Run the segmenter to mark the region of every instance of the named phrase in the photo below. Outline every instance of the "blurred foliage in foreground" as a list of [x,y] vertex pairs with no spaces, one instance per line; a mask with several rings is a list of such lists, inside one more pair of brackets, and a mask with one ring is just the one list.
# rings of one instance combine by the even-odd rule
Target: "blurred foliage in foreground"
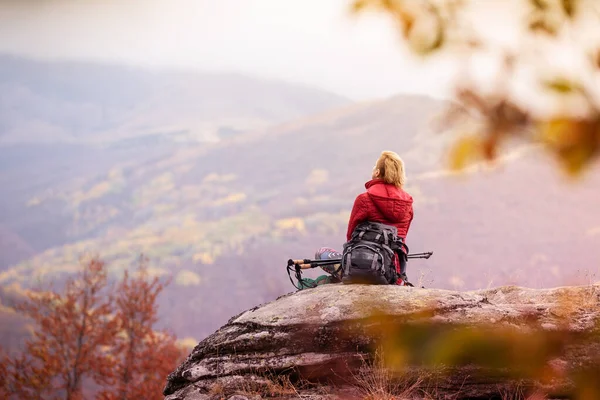
[[[492,161],[496,158],[499,147],[511,137],[543,144],[558,161],[564,171],[574,176],[590,165],[600,154],[600,67],[600,4],[593,0],[508,0],[504,1],[442,0],[354,0],[352,10],[358,12],[373,9],[385,12],[396,21],[408,48],[416,55],[445,68],[448,62],[457,62],[459,74],[453,86],[455,101],[442,120],[444,128],[453,126],[467,133],[456,142],[451,152],[450,161],[453,168],[460,169],[469,163],[483,160]],[[503,6],[507,23],[501,26],[486,22],[502,16],[496,10]],[[486,69],[494,72],[482,82],[477,82],[474,76]],[[490,62],[485,68],[482,60]],[[498,35],[500,40],[494,40],[493,35]]]
[[[458,398],[481,398],[482,385],[495,392],[493,399],[542,399],[563,398],[585,400],[600,399],[600,323],[597,319],[597,310],[600,303],[599,287],[591,285],[585,299],[561,298],[550,312],[556,316],[556,324],[550,327],[542,325],[535,311],[509,317],[504,322],[456,323],[435,322],[436,308],[401,317],[386,314],[384,310],[374,309],[360,327],[350,322],[340,339],[362,336],[373,338],[365,349],[372,356],[368,362],[369,369],[358,374],[358,382],[369,399],[418,398],[441,398],[443,392]],[[589,329],[574,328],[573,321],[589,319]]]

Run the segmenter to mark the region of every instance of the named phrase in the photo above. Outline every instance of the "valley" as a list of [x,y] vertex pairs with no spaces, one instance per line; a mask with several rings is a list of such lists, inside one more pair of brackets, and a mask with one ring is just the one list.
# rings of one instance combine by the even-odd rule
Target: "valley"
[[[293,290],[285,271],[286,259],[311,257],[319,246],[341,247],[345,239],[347,221],[355,196],[360,193],[381,150],[396,150],[407,162],[408,191],[415,198],[415,217],[407,243],[413,252],[434,251],[432,259],[409,262],[409,279],[424,286],[465,290],[508,284],[536,287],[552,287],[600,279],[598,236],[600,232],[599,194],[600,169],[595,167],[578,182],[568,181],[558,174],[551,161],[534,147],[513,148],[496,168],[480,168],[458,177],[446,170],[444,158],[453,136],[434,132],[430,121],[445,107],[443,102],[424,97],[403,95],[356,104],[330,94],[279,84],[276,97],[254,80],[246,86],[208,84],[214,96],[193,85],[173,85],[183,93],[162,98],[163,89],[127,89],[132,93],[128,104],[102,100],[115,111],[105,124],[66,129],[72,116],[63,118],[61,135],[49,136],[36,129],[21,137],[18,133],[33,125],[14,125],[21,120],[32,121],[36,103],[25,97],[22,111],[12,113],[14,95],[0,107],[1,115],[10,115],[13,128],[0,130],[0,185],[2,192],[0,219],[0,278],[2,311],[26,288],[43,283],[60,282],[73,271],[83,253],[97,253],[107,261],[114,278],[133,265],[141,253],[149,257],[152,273],[173,279],[160,300],[160,327],[168,327],[182,338],[202,339],[237,313]],[[24,80],[47,95],[47,105],[71,93],[70,101],[79,104],[81,95],[70,85],[33,73],[37,81],[4,74],[0,82],[6,88]],[[179,133],[199,126],[211,126],[201,141]],[[116,79],[120,72],[104,72],[95,72],[116,82],[130,82],[129,75]],[[83,69],[78,77],[84,83],[94,73]],[[14,340],[13,331],[1,340]],[[217,102],[225,112],[215,112]],[[244,122],[231,123],[242,115]]]

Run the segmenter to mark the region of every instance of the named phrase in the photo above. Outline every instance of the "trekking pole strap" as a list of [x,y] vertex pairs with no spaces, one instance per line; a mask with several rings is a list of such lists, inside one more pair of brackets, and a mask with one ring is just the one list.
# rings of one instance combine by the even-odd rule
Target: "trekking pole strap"
[[[287,270],[289,278],[291,282],[296,289],[301,290],[305,287],[314,287],[313,284],[309,286],[306,282],[302,277],[301,271],[300,264],[295,264],[293,259],[289,259],[287,265]],[[293,272],[298,283],[295,283],[292,277]]]

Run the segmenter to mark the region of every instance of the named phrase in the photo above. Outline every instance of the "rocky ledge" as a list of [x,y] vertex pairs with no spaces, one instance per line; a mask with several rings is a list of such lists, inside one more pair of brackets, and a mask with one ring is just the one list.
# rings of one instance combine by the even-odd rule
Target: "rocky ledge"
[[597,322],[600,316],[600,285],[547,289],[531,289],[511,286],[485,290],[462,292],[404,287],[331,284],[282,296],[273,302],[250,309],[230,319],[227,324],[198,344],[184,362],[169,376],[163,393],[167,400],[185,400],[240,397],[319,398],[383,397],[472,399],[517,398],[534,393],[542,398],[569,398],[596,391],[600,374],[600,336]]

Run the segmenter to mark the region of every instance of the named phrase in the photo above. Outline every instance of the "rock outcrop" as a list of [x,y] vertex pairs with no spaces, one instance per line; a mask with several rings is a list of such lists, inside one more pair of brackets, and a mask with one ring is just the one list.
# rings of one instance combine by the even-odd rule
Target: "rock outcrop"
[[[231,319],[227,324],[198,344],[185,361],[169,376],[164,392],[167,400],[191,400],[244,393],[260,396],[271,390],[271,394],[286,398],[284,388],[291,390],[289,397],[298,398],[299,391],[306,390],[316,396],[349,398],[351,393],[388,390],[381,382],[390,388],[409,387],[413,393],[429,393],[430,398],[493,398],[503,391],[521,390],[525,393],[540,390],[552,396],[568,396],[578,389],[578,379],[598,367],[600,344],[597,322],[600,316],[600,286],[568,287],[549,289],[530,289],[511,286],[487,290],[461,292],[403,287],[331,284],[286,295],[270,303],[250,309]],[[383,379],[369,379],[368,374],[386,375]],[[380,364],[373,364],[377,354],[384,355]],[[392,372],[383,374],[377,368]]]

